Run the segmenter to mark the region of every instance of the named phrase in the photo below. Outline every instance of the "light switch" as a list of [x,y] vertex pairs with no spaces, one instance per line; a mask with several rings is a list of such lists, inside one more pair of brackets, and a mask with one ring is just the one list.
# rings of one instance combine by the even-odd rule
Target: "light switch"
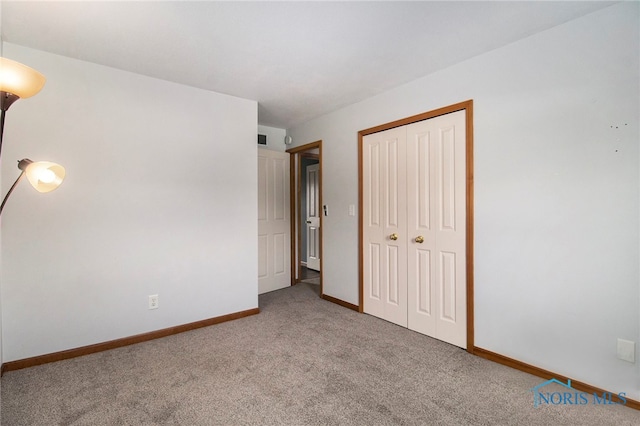
[[350,216],[355,216],[355,206],[354,204],[350,204],[348,210],[349,217]]

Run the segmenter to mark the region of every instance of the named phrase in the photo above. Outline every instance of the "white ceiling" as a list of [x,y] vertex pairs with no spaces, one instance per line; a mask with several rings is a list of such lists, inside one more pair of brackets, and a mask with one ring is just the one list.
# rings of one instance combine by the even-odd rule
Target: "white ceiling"
[[470,58],[610,5],[612,2],[523,2],[455,2],[243,2],[191,1],[169,2],[152,1],[136,2],[47,2],[1,1],[1,28],[4,41],[166,80],[258,101],[260,125],[287,128]]

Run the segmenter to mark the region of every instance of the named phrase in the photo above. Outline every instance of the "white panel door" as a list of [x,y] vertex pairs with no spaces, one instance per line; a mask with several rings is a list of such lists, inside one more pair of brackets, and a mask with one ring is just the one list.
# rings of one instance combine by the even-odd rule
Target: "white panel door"
[[258,149],[258,240],[259,244],[258,259],[258,290],[259,294],[283,288],[291,284],[291,270],[290,265],[291,251],[290,246],[289,173],[289,154],[265,149]]
[[320,271],[320,226],[319,185],[319,164],[313,164],[306,167],[306,204],[307,216],[306,220],[307,244],[307,260],[306,267],[316,271]]
[[408,328],[461,347],[466,348],[466,140],[465,111],[459,111],[412,124],[407,126],[407,152],[408,232],[409,236],[408,259]]
[[363,160],[364,249],[364,311],[399,325],[407,327],[407,276],[406,189],[406,175],[405,171],[406,155],[406,130],[398,128],[365,136],[363,140]]

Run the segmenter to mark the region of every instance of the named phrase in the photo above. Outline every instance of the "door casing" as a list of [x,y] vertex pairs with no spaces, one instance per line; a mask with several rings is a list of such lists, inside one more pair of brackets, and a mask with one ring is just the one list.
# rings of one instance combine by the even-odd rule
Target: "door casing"
[[[290,153],[290,204],[291,226],[291,286],[300,282],[300,257],[301,235],[300,223],[301,219],[300,212],[300,202],[301,180],[299,175],[300,171],[300,158],[304,155],[308,155],[310,151],[317,150],[317,156],[319,163],[318,179],[319,183],[318,187],[319,195],[319,206],[323,206],[322,193],[322,140],[314,142],[289,149],[285,152]],[[320,296],[324,298],[323,287],[323,223],[323,215],[321,211],[320,220],[319,238],[320,268]]]
[[358,259],[359,263],[359,312],[363,313],[364,305],[364,228],[363,205],[363,136],[421,121],[462,110],[466,111],[466,272],[467,332],[467,351],[473,354],[474,342],[474,299],[473,248],[473,124],[473,99],[463,102],[441,108],[363,130],[358,132],[358,193],[359,213],[358,217],[359,227]]

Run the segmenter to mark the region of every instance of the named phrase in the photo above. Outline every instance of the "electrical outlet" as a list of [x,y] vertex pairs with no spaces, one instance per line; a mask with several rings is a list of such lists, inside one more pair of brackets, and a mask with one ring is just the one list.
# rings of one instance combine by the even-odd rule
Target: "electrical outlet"
[[622,339],[618,338],[617,343],[617,357],[622,360],[632,363],[635,363],[635,342]]
[[159,306],[159,299],[157,294],[155,295],[149,295],[148,304],[148,309],[157,309]]

